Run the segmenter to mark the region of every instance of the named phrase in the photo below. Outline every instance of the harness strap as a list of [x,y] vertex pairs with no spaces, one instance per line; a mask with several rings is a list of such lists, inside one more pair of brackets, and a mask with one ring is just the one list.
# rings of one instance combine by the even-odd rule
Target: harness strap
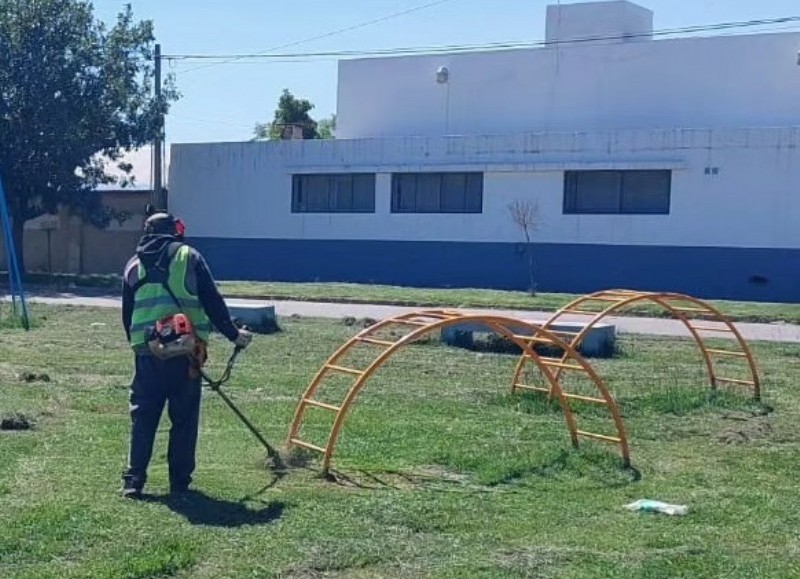
[[[166,290],[180,311],[183,312],[183,307],[169,286],[169,273],[168,268],[177,253],[185,244],[178,241],[172,241],[168,246],[166,251],[162,253],[155,265],[155,270],[163,274],[161,282],[162,287]],[[151,283],[151,276],[153,270],[145,269],[145,276],[134,283],[132,287],[134,295],[145,285]],[[166,267],[162,262],[166,257]]]

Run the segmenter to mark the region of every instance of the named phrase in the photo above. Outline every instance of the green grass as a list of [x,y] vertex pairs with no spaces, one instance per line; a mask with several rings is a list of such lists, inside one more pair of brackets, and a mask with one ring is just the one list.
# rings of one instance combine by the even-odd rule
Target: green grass
[[[766,416],[746,395],[728,392],[710,398],[696,350],[689,341],[624,336],[618,358],[593,361],[620,401],[632,444],[633,460],[643,477],[637,482],[620,468],[615,448],[595,442],[573,451],[559,409],[536,396],[509,394],[509,381],[516,357],[446,348],[434,339],[400,353],[370,381],[350,415],[334,459],[340,482],[321,481],[315,460],[276,482],[265,468],[265,451],[213,393],[205,392],[196,477],[197,497],[179,503],[166,497],[166,416],[159,435],[150,472],[149,501],[130,503],[117,495],[128,446],[127,390],[132,364],[114,311],[34,305],[36,330],[3,329],[0,335],[0,415],[19,413],[34,418],[34,431],[0,432],[0,570],[2,578],[407,577],[796,577],[800,571],[800,516],[796,508],[800,407],[796,385],[800,370],[799,345],[755,344],[765,383]],[[226,391],[268,439],[282,446],[296,400],[324,359],[359,328],[328,320],[285,319],[280,333],[258,337],[239,361]],[[631,514],[622,506],[643,497],[690,505],[688,517]],[[609,421],[599,408],[575,405],[580,426],[610,433]],[[210,373],[219,375],[230,348],[215,336]],[[319,443],[328,417],[323,411],[310,418],[304,435]],[[50,382],[20,382],[20,374],[49,375]],[[571,380],[569,386],[579,392],[587,386]]]
[[[219,285],[226,296],[265,299],[334,302],[369,303],[421,307],[448,307],[509,309],[552,312],[581,296],[572,294],[539,293],[533,296],[525,292],[478,289],[433,289],[378,285],[335,283],[292,283],[221,281]],[[765,303],[710,300],[712,304],[735,321],[765,323],[781,322],[800,324],[800,304]],[[28,283],[44,285],[63,290],[73,287],[102,288],[118,291],[121,277],[115,275],[78,276],[65,274],[48,275],[42,274],[28,274]],[[626,315],[663,317],[670,316],[660,308],[646,305],[626,310]]]

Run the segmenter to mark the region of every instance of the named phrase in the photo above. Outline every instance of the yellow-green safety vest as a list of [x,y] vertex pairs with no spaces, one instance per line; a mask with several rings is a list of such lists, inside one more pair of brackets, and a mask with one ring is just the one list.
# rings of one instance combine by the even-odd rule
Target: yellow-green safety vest
[[[168,279],[167,283],[174,296],[175,300],[160,281],[146,281],[142,283],[147,273],[140,261],[137,273],[140,285],[135,295],[131,326],[131,346],[135,349],[146,345],[146,328],[155,326],[157,321],[169,316],[182,312],[190,319],[198,338],[207,343],[211,328],[211,324],[196,295],[191,294],[186,288],[186,280],[190,259],[190,247],[183,244],[175,254],[169,265]],[[180,305],[180,310],[176,302],[176,298]]]

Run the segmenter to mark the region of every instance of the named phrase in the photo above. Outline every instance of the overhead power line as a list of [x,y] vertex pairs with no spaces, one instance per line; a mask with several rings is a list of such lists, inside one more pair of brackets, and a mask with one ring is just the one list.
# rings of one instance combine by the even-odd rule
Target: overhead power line
[[[455,0],[435,0],[435,1],[413,7],[377,18],[334,30],[328,32],[285,44],[279,45],[253,55],[232,55],[222,58],[222,62],[215,63],[197,66],[183,71],[183,74],[202,69],[229,63],[249,57],[265,57],[276,50],[280,50],[346,33],[355,30],[377,24],[454,1]],[[184,59],[179,54],[164,58],[179,59]]]
[[[396,56],[430,54],[455,53],[495,50],[532,48],[559,45],[567,45],[610,40],[618,40],[686,34],[777,25],[796,24],[800,23],[800,16],[788,16],[779,18],[730,22],[656,30],[652,32],[621,35],[608,35],[549,41],[540,40],[534,41],[510,41],[491,43],[435,46],[402,47],[368,50],[348,50],[309,52],[222,54],[165,54],[163,58],[175,61],[204,60],[220,61],[204,66],[212,66],[245,60],[271,60],[290,61],[296,59],[316,59],[377,56]],[[183,72],[188,72],[204,67],[194,67]]]

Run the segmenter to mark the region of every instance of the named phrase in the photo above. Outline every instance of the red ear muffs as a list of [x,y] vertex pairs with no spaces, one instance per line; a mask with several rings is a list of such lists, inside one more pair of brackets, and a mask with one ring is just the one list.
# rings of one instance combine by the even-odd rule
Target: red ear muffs
[[183,237],[185,233],[185,226],[184,222],[180,219],[176,219],[175,221],[175,225],[176,233],[178,236]]

